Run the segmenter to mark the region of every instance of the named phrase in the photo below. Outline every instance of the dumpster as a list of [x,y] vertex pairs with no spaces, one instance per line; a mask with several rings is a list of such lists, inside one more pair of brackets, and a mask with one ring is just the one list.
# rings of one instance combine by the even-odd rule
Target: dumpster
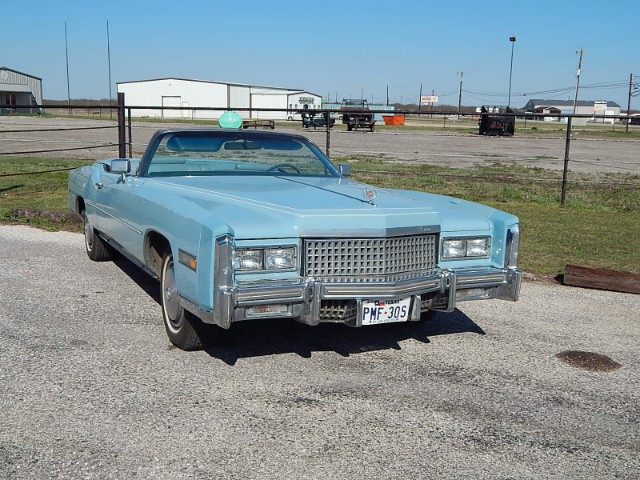
[[404,125],[405,121],[405,119],[404,115],[382,115],[385,125]]
[[[503,115],[496,113],[490,113],[487,108],[483,106],[480,113],[479,128],[479,135],[498,136],[513,136],[515,131],[515,116],[511,115]],[[505,113],[510,114],[514,113],[508,106]]]

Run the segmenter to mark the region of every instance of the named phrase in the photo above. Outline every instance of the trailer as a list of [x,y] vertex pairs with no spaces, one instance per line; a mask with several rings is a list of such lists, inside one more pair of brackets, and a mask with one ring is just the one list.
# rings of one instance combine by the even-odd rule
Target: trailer
[[267,119],[244,119],[242,125],[244,129],[251,128],[258,129],[256,128],[271,129],[275,129],[275,121]]

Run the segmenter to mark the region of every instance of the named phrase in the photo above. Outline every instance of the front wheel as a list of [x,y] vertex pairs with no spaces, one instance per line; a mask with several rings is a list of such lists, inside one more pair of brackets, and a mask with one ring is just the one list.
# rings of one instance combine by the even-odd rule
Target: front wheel
[[84,234],[86,253],[90,259],[97,262],[110,260],[111,256],[108,248],[104,241],[99,237],[89,220],[85,209],[83,213]]
[[161,301],[163,318],[167,334],[172,344],[183,350],[198,350],[207,345],[213,338],[214,326],[205,324],[197,317],[184,309],[181,304],[177,288],[173,257],[171,252],[166,252],[163,258],[161,273]]

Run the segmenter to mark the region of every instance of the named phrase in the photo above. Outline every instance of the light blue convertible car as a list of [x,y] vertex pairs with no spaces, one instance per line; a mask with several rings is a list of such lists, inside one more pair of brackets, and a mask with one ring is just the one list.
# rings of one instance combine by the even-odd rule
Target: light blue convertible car
[[270,318],[292,318],[313,326],[323,322],[335,322],[357,327],[392,322],[418,321],[432,311],[452,312],[461,301],[495,298],[514,301],[518,299],[522,272],[517,268],[519,235],[518,218],[502,211],[455,198],[412,191],[381,189],[349,179],[349,166],[335,165],[307,138],[284,133],[219,129],[177,129],[156,131],[141,159],[111,159],[74,170],[69,177],[68,203],[71,210],[83,218],[86,250],[90,260],[105,261],[117,250],[160,281],[162,314],[170,342],[186,351],[204,347],[222,330],[239,321]]

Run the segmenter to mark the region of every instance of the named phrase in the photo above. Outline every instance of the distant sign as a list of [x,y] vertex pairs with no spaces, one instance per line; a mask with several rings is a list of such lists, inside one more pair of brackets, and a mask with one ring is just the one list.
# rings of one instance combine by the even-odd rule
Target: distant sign
[[425,95],[421,96],[421,103],[422,105],[426,105],[436,103],[440,102],[439,101],[439,97],[435,95]]

